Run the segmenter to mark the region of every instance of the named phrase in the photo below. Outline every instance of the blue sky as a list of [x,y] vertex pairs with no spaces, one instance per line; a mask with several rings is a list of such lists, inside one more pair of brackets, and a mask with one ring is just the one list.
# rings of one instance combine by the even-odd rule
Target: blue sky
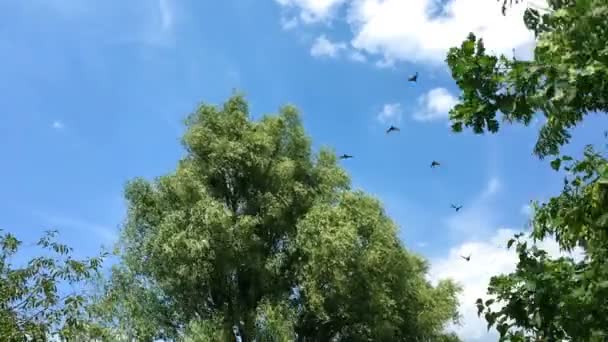
[[[448,272],[470,288],[466,298],[476,295],[495,267],[476,273],[474,263],[462,264],[456,254],[485,249],[509,260],[504,267],[512,267],[512,259],[496,246],[506,229],[522,230],[528,217],[522,209],[530,199],[543,199],[560,191],[561,177],[531,154],[539,123],[533,127],[505,126],[499,135],[451,134],[447,125],[447,112],[459,94],[442,59],[446,48],[460,42],[469,30],[479,30],[488,37],[490,49],[507,53],[514,45],[529,53],[530,41],[517,12],[505,20],[495,15],[500,5],[490,1],[476,7],[491,14],[477,18],[466,17],[467,1],[337,0],[236,0],[214,1],[141,0],[123,1],[32,0],[0,2],[0,108],[0,154],[5,162],[0,170],[0,227],[26,240],[36,239],[44,229],[59,228],[62,240],[76,247],[78,255],[91,255],[113,241],[125,213],[122,192],[125,182],[136,176],[154,177],[172,170],[183,153],[179,140],[183,128],[180,121],[201,102],[221,104],[236,87],[246,93],[254,117],[276,112],[279,106],[291,102],[301,110],[304,123],[316,146],[327,145],[356,157],[342,163],[352,176],[353,184],[379,197],[402,229],[400,233],[407,246],[429,258],[438,277]],[[600,143],[605,118],[590,118],[578,129],[568,150],[578,154],[585,143]],[[465,313],[465,327],[456,330],[469,341],[488,340],[484,326]],[[400,133],[386,137],[384,131],[392,122],[402,128]],[[421,72],[417,85],[405,81],[414,71]],[[464,208],[456,215],[449,204],[464,204]],[[443,166],[433,171],[428,166],[435,159]]]

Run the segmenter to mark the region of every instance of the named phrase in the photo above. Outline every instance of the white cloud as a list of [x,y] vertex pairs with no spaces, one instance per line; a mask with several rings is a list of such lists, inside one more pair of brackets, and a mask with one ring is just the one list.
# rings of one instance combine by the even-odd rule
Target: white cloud
[[281,19],[281,26],[283,30],[290,30],[296,27],[298,23],[298,19],[297,17],[289,18],[290,19],[283,17]]
[[295,9],[300,11],[300,19],[306,23],[312,23],[328,19],[333,15],[335,10],[348,0],[274,0],[279,4],[287,8]]
[[414,113],[413,118],[414,120],[423,122],[426,121],[432,121],[436,120],[447,119],[449,110],[458,103],[458,99],[445,88],[440,87],[432,89],[418,98],[418,104],[420,108]]
[[[459,310],[462,316],[461,325],[453,325],[448,328],[454,331],[465,341],[497,341],[497,333],[493,330],[487,333],[487,325],[483,317],[478,318],[475,304],[476,298],[489,298],[486,294],[489,281],[492,276],[514,271],[517,261],[517,256],[513,247],[510,251],[506,249],[506,242],[518,231],[511,229],[499,229],[487,240],[472,240],[464,242],[452,248],[445,256],[432,260],[432,265],[429,275],[430,280],[435,283],[440,279],[450,278],[457,282],[463,287],[463,292],[459,295],[460,306]],[[568,254],[560,251],[556,242],[552,239],[548,239],[536,244],[541,248],[547,251],[551,257],[557,257]],[[578,260],[582,259],[583,255],[582,250],[576,249],[571,256]],[[469,262],[463,260],[460,256],[472,255]]]
[[396,124],[400,122],[402,117],[402,111],[400,103],[390,103],[384,105],[382,110],[377,116],[378,121],[384,124],[389,123],[394,123]]
[[359,62],[364,62],[368,59],[365,56],[365,55],[358,51],[352,51],[349,53],[349,57],[352,61]]
[[62,121],[56,120],[52,123],[52,128],[59,130],[65,128],[65,124]]
[[320,35],[322,36],[317,37],[310,50],[311,55],[314,57],[325,57],[334,58],[338,57],[339,51],[346,49],[346,44],[342,42],[332,42],[324,35]]
[[353,46],[357,48],[396,59],[418,62],[422,61],[439,63],[443,62],[448,49],[461,43],[471,30],[485,39],[487,49],[499,53],[511,54],[512,49],[528,45],[534,38],[533,34],[525,28],[522,18],[525,4],[512,7],[507,16],[502,16],[499,4],[493,1],[479,0],[451,0],[442,5],[438,1],[428,0],[411,1],[407,0],[358,0],[352,2],[348,19],[354,31]]
[[[299,10],[300,16],[305,23],[333,19],[341,6],[346,6],[347,20],[353,33],[351,44],[357,49],[382,56],[385,61],[399,60],[412,62],[443,63],[448,49],[461,43],[471,31],[484,38],[488,51],[512,55],[512,48],[516,49],[520,58],[525,58],[530,55],[534,40],[534,34],[525,28],[522,18],[526,6],[530,1],[512,7],[504,17],[501,12],[500,4],[494,1],[480,0],[450,0],[443,2],[431,0],[274,0],[287,8]],[[537,0],[539,6],[544,6],[547,0]]]
[[395,62],[393,59],[383,58],[381,59],[376,61],[375,66],[382,69],[391,68],[393,67]]

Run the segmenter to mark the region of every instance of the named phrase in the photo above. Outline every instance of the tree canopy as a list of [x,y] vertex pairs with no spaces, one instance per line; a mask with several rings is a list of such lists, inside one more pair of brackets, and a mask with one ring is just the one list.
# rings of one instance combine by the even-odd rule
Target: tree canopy
[[258,340],[280,340],[317,341],[349,341],[388,340],[396,341],[455,340],[455,336],[442,333],[446,324],[457,317],[457,286],[446,280],[433,287],[424,277],[429,265],[422,258],[407,251],[398,238],[396,225],[387,217],[379,201],[363,192],[351,189],[349,175],[338,165],[335,153],[325,147],[314,154],[296,109],[285,105],[277,116],[266,116],[258,121],[251,120],[245,99],[236,93],[221,106],[202,105],[186,120],[187,128],[183,141],[187,153],[172,172],[154,180],[134,179],[127,185],[128,215],[120,242],[121,262],[105,292],[123,300],[107,300],[105,310],[126,319],[113,327],[141,340],[149,340],[161,336],[175,338],[185,332],[191,341],[206,341],[213,336],[220,340],[232,336],[232,326],[237,326],[246,342],[257,336]]
[[515,245],[519,259],[515,273],[492,277],[489,287],[490,300],[477,300],[479,315],[484,314],[488,327],[495,326],[501,334],[501,340],[522,341],[538,340],[555,341],[566,339],[578,341],[604,341],[608,333],[608,172],[607,158],[591,146],[587,146],[581,159],[560,155],[560,147],[569,142],[571,129],[591,113],[605,115],[608,105],[608,28],[606,21],[608,2],[593,0],[548,0],[549,10],[541,14],[537,9],[527,8],[524,17],[526,25],[537,37],[533,61],[524,61],[487,55],[482,41],[471,34],[460,46],[450,49],[447,60],[454,78],[462,91],[460,102],[450,113],[453,131],[459,132],[465,127],[471,127],[475,133],[499,131],[498,112],[506,122],[529,124],[537,113],[542,113],[546,119],[533,152],[541,158],[552,155],[551,168],[567,172],[562,193],[543,204],[535,203],[531,236],[534,241],[553,237],[562,249],[568,251],[579,246],[584,252],[584,260],[578,261],[568,258],[551,259],[546,252],[516,236],[508,242],[508,247]]

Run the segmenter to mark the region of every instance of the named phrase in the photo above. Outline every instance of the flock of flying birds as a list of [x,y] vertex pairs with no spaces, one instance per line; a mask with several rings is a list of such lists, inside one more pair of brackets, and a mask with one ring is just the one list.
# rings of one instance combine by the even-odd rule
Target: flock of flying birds
[[[386,134],[389,134],[393,132],[400,132],[400,128],[393,125],[389,125],[391,126],[386,130]],[[408,81],[411,82],[417,82],[418,76],[418,72],[415,73],[415,74],[409,77],[408,76]],[[352,155],[346,154],[342,154],[342,155],[338,157],[342,160],[344,160],[354,158],[354,156]],[[430,165],[431,168],[435,168],[440,166],[441,164],[437,161],[433,160]],[[460,205],[457,205],[451,204],[451,208],[455,210],[457,212],[464,206]],[[471,256],[470,254],[466,257],[461,255],[461,259],[462,258],[468,262],[469,261],[470,261]]]

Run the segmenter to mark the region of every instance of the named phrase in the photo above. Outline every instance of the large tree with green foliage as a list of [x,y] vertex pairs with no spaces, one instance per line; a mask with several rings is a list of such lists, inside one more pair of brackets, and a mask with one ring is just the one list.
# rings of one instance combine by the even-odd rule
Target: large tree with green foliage
[[445,280],[434,287],[424,278],[429,265],[422,258],[407,251],[398,238],[396,225],[387,217],[380,202],[367,194],[351,189],[348,175],[338,164],[334,152],[324,148],[314,154],[295,107],[285,106],[277,116],[266,116],[258,121],[250,120],[247,104],[242,96],[234,95],[222,106],[201,105],[188,119],[183,142],[187,152],[174,171],[151,182],[138,177],[127,185],[128,216],[120,242],[121,261],[106,292],[116,299],[107,301],[105,310],[124,320],[113,326],[142,341],[163,335],[170,337],[186,335],[189,341],[215,341],[231,338],[233,325],[239,325],[245,342],[255,337],[260,341],[369,341],[393,341],[454,340],[454,335],[443,335],[444,325],[457,315],[457,286]]
[[32,258],[22,266],[16,266],[13,259],[23,244],[13,235],[8,233],[0,235],[0,341],[44,341],[52,337],[63,341],[72,339],[79,340],[83,336],[100,336],[100,329],[91,323],[90,316],[86,309],[89,302],[82,286],[97,275],[104,255],[79,261],[71,257],[72,248],[55,241],[55,231],[49,231],[36,244],[45,250],[47,255]]
[[551,168],[567,172],[562,193],[545,203],[535,205],[531,236],[535,241],[554,237],[562,249],[570,250],[578,246],[586,252],[584,260],[577,262],[570,258],[552,259],[543,251],[516,236],[507,246],[515,244],[519,259],[515,273],[492,277],[488,292],[493,298],[486,301],[479,299],[477,303],[480,315],[484,314],[489,326],[496,326],[502,338],[515,341],[543,340],[604,341],[608,336],[608,164],[605,156],[588,146],[580,160],[567,156],[560,156],[560,147],[569,141],[570,129],[592,113],[606,114],[608,110],[608,16],[608,3],[604,0],[549,0],[546,12],[527,8],[523,21],[537,36],[533,61],[524,61],[487,55],[482,41],[471,34],[459,48],[452,48],[446,58],[453,76],[462,91],[460,102],[450,113],[453,130],[459,132],[465,127],[472,127],[475,133],[494,132],[499,130],[498,113],[507,122],[529,124],[535,115],[543,114],[547,120],[542,128],[534,152],[541,158],[552,155]]

